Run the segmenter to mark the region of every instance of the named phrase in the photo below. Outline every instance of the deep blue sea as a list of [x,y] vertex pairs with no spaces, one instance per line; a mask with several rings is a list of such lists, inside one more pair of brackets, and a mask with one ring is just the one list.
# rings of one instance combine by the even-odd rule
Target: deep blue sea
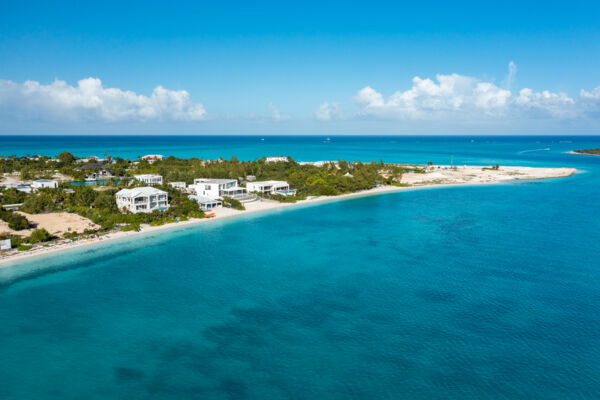
[[596,399],[600,397],[600,157],[564,154],[571,149],[600,147],[600,137],[335,137],[265,137],[263,142],[259,137],[0,137],[0,154],[56,154],[65,149],[79,156],[108,154],[129,157],[151,153],[190,157],[251,159],[272,155],[288,155],[300,160],[353,159],[367,161],[449,163],[450,155],[457,164],[485,164],[576,167],[582,172],[567,178],[493,185],[416,190],[276,211],[99,245],[0,269],[0,399],[559,399]]

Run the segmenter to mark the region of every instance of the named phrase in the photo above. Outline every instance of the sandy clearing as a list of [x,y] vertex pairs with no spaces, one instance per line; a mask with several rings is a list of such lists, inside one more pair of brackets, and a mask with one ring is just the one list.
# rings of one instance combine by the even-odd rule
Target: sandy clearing
[[6,222],[0,220],[0,233],[13,234],[24,237],[31,235],[34,229],[46,229],[52,235],[58,236],[68,232],[82,233],[87,229],[98,229],[101,227],[88,219],[75,214],[64,212],[40,214],[30,214],[18,211],[16,212],[26,217],[34,226],[33,228],[19,231],[14,231],[9,228]]

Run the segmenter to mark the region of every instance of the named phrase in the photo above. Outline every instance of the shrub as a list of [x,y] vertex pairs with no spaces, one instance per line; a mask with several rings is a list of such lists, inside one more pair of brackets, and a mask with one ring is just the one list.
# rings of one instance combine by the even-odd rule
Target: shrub
[[223,205],[227,207],[233,208],[237,210],[245,210],[244,206],[239,200],[228,197],[224,197],[223,200]]
[[26,251],[31,249],[33,247],[29,245],[25,245],[21,244],[22,245],[18,245],[17,248],[18,251]]
[[13,213],[11,213],[10,217],[9,217],[7,222],[10,229],[17,230],[21,230],[26,229],[28,228],[30,224],[26,217],[23,216],[19,214]]
[[318,189],[318,194],[323,196],[332,196],[337,194],[337,193],[334,187],[322,185]]
[[9,228],[13,230],[21,230],[25,229],[29,227],[29,221],[23,216],[10,211],[5,211],[0,208],[0,218],[8,223]]
[[29,239],[30,242],[33,243],[45,242],[50,240],[53,238],[52,237],[46,230],[42,228],[43,229],[35,229],[32,233]]
[[140,224],[138,223],[133,223],[131,224],[126,225],[122,227],[121,226],[121,231],[127,232],[128,231],[132,231],[140,228]]
[[193,218],[203,218],[205,217],[205,213],[204,212],[200,210],[201,211],[192,212],[188,214],[188,217]]

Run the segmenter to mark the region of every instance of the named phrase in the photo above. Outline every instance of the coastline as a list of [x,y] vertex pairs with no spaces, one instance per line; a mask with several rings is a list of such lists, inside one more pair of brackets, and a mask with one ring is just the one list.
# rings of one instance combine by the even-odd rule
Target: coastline
[[534,180],[567,177],[577,173],[577,169],[567,168],[540,168],[548,171],[561,172],[544,176],[528,177],[521,178],[517,176],[491,181],[461,182],[451,183],[428,183],[410,186],[383,186],[352,193],[341,194],[334,196],[321,196],[304,200],[300,200],[294,203],[282,203],[271,200],[265,200],[254,203],[248,203],[245,210],[236,210],[228,208],[214,209],[215,217],[211,218],[194,219],[157,226],[143,225],[140,232],[130,231],[126,232],[120,231],[110,232],[97,238],[80,240],[64,244],[58,244],[51,247],[44,247],[31,251],[16,253],[0,258],[0,268],[16,267],[20,261],[42,258],[59,253],[108,242],[112,242],[129,238],[208,223],[285,208],[317,205],[325,203],[398,192],[425,189],[487,185],[499,184],[519,180]]
[[583,152],[572,151],[568,151],[564,153],[567,154],[577,155],[594,156],[600,156],[600,154],[596,154]]

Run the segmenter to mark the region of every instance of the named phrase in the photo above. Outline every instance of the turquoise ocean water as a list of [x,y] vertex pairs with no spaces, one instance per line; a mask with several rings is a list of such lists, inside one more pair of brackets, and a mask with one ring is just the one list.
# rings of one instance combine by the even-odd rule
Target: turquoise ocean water
[[582,172],[568,178],[484,186],[417,190],[277,211],[104,244],[0,269],[0,399],[17,399],[432,399],[599,398],[600,386],[600,157],[569,155],[566,150],[600,146],[600,137],[458,137],[450,138],[324,137],[264,137],[125,138],[0,138],[1,154],[55,154],[66,148],[81,156],[109,154],[130,157],[152,153],[181,156],[254,158],[271,155],[290,155],[299,160],[346,159],[448,163],[451,153],[455,163],[576,167]]

